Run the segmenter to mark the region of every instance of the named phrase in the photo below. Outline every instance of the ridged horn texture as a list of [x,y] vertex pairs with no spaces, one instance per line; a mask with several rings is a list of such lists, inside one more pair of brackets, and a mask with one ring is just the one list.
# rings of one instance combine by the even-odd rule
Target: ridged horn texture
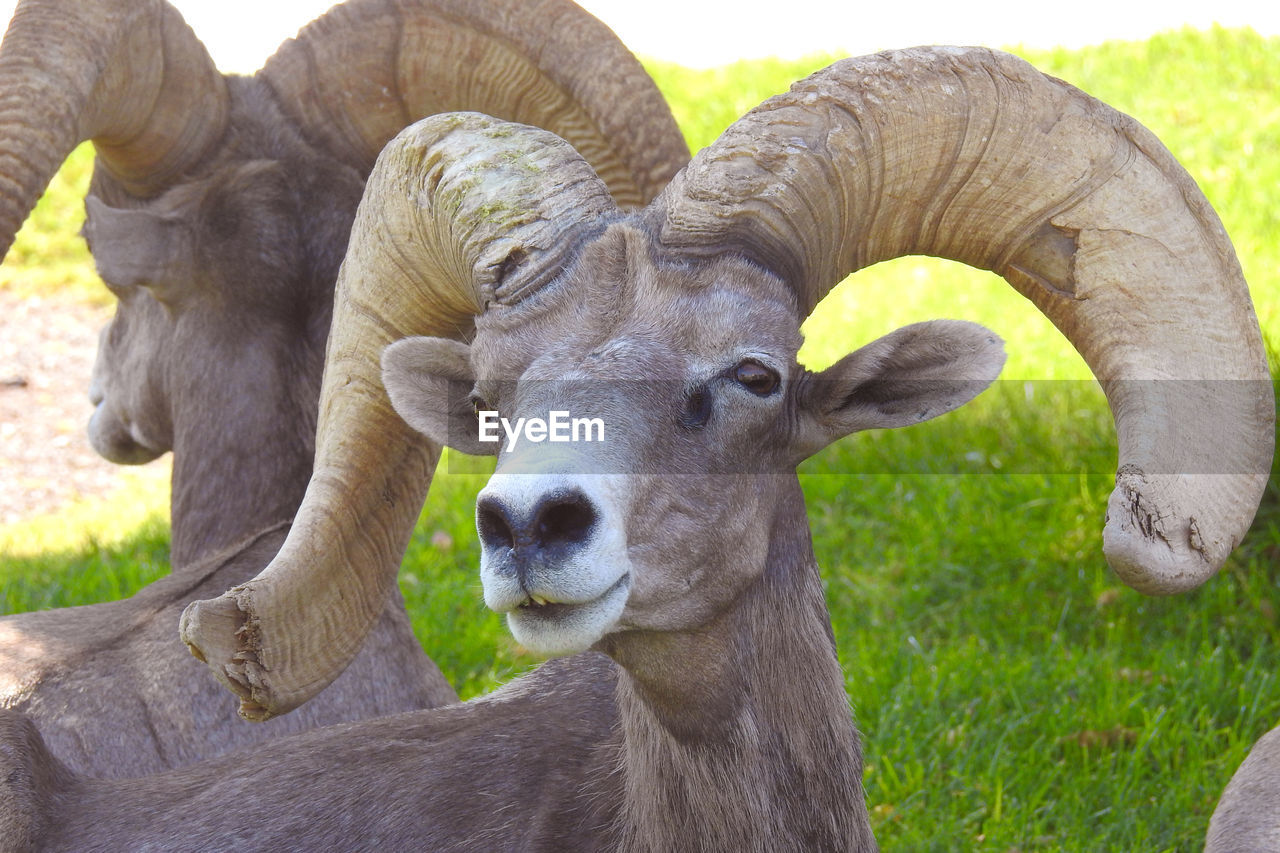
[[571,142],[609,186],[620,206],[640,206],[652,199],[689,159],[688,150],[663,98],[638,61],[605,25],[568,0],[523,0],[519,2],[477,2],[473,0],[348,0],[303,29],[296,39],[286,42],[257,75],[278,93],[283,106],[311,141],[365,172],[369,169],[385,142],[410,123],[427,115],[460,110],[474,111],[547,129]]
[[738,251],[772,269],[792,285],[806,314],[846,274],[883,260],[916,253],[939,256],[995,271],[1036,304],[1081,352],[1106,391],[1120,439],[1119,469],[1103,535],[1105,555],[1122,580],[1144,593],[1167,594],[1195,587],[1213,574],[1247,530],[1267,480],[1274,443],[1274,405],[1258,323],[1235,254],[1220,222],[1194,182],[1156,138],[1136,121],[1010,55],[983,49],[919,48],[842,61],[797,84],[742,118],[674,180],[654,207],[663,244],[696,254]]
[[319,414],[315,471],[298,516],[280,553],[258,577],[216,599],[192,603],[184,613],[180,631],[185,642],[241,699],[241,715],[264,720],[297,707],[334,679],[353,657],[384,605],[438,460],[439,449],[410,429],[394,412],[382,386],[379,357],[387,344],[411,335],[458,336],[471,328],[478,312],[527,299],[560,272],[582,241],[617,210],[606,186],[571,146],[546,131],[463,113],[430,117],[401,132],[378,158],[357,215],[337,287]]
[[224,81],[204,48],[174,8],[162,0],[78,0],[74,3],[23,0],[16,10],[0,50],[0,255],[6,253],[17,231],[64,159],[81,141],[94,140],[101,165],[131,194],[144,199],[158,194],[197,162],[220,140],[227,121],[228,99]]

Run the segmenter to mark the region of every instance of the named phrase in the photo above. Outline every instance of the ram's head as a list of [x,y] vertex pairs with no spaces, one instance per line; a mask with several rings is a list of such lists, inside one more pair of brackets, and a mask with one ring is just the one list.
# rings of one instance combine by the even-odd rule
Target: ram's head
[[[242,713],[264,717],[297,705],[345,664],[387,592],[420,504],[410,497],[429,477],[418,437],[392,411],[378,371],[385,347],[409,336],[459,337],[469,345],[432,340],[398,343],[386,353],[387,384],[403,411],[431,437],[476,451],[474,406],[492,405],[509,420],[577,405],[618,428],[617,451],[505,453],[478,506],[489,602],[513,613],[536,646],[560,652],[642,626],[671,586],[696,584],[702,565],[728,566],[760,546],[777,476],[793,477],[794,462],[852,428],[906,423],[960,404],[993,376],[1001,357],[989,334],[955,323],[905,330],[848,357],[817,382],[794,363],[800,322],[834,284],[858,268],[904,254],[935,254],[998,272],[1043,310],[1083,354],[1107,392],[1120,438],[1120,464],[1103,537],[1108,560],[1125,581],[1149,593],[1191,588],[1215,572],[1247,527],[1265,484],[1273,442],[1273,403],[1258,326],[1231,245],[1197,187],[1157,141],[1134,121],[1011,57],[982,49],[907,50],[837,63],[749,113],[693,161],[646,210],[625,216],[581,156],[551,134],[474,115],[445,116],[419,123],[389,146],[372,175],[342,273],[317,441],[317,471],[289,541],[265,574],[221,598],[188,608],[183,637],[242,698]],[[505,553],[539,537],[557,576]],[[520,606],[571,605],[525,618]],[[680,485],[682,465],[697,475]],[[359,575],[350,566],[382,566]]]

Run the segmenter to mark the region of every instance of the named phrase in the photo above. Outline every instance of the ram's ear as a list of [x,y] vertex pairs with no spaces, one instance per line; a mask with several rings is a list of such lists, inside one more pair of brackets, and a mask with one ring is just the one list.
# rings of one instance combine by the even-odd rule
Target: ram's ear
[[997,377],[1005,361],[1003,343],[997,335],[982,326],[962,321],[940,320],[905,326],[851,353],[827,369],[808,378],[798,395],[799,428],[797,450],[802,459],[844,436],[860,430],[908,426],[934,418],[969,402]]
[[477,416],[469,396],[474,384],[468,345],[451,339],[428,337],[411,337],[396,342],[384,349],[381,362],[383,382],[395,410],[410,426],[436,443],[473,455],[492,455],[498,453],[499,443],[479,441]]
[[175,304],[188,289],[192,273],[192,250],[190,234],[181,217],[170,212],[150,209],[123,209],[110,207],[95,196],[85,198],[86,218],[82,233],[88,244],[99,275],[105,282],[118,288],[141,286],[148,288],[156,298],[170,305]]

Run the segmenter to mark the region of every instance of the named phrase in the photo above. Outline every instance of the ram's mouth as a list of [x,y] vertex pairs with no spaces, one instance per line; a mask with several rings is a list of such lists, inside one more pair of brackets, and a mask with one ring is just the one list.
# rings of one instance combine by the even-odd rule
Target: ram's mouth
[[626,604],[631,588],[631,573],[625,573],[600,595],[585,602],[559,602],[542,595],[530,595],[507,613],[508,626],[519,643],[537,653],[549,656],[570,654],[586,650],[615,626]]
[[517,610],[534,614],[541,618],[549,618],[554,619],[580,605],[581,604],[568,604],[549,601],[537,596],[531,596],[517,606]]
[[100,401],[95,404],[95,408],[87,428],[89,442],[95,452],[111,463],[123,465],[140,465],[149,463],[167,451],[150,448],[139,441],[132,426],[124,424],[107,410],[104,402]]
[[579,602],[567,602],[557,601],[541,595],[535,594],[530,595],[517,605],[517,610],[531,612],[542,618],[553,619],[570,612],[577,608],[590,607],[612,596],[628,590],[630,586],[630,573],[624,573],[615,583],[598,596],[587,601]]

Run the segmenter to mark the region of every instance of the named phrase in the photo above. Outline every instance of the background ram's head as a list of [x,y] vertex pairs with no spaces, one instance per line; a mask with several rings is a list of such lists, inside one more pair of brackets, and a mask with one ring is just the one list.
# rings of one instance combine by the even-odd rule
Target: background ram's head
[[[519,4],[426,0],[348,0],[305,28],[251,77],[223,76],[177,12],[165,0],[94,0],[76,4],[26,0],[14,16],[0,52],[0,243],[4,251],[62,160],[82,141],[91,139],[97,151],[84,231],[100,274],[118,299],[117,315],[103,335],[90,393],[96,409],[90,429],[93,447],[113,462],[143,462],[175,449],[175,504],[229,502],[233,495],[189,497],[184,493],[252,470],[283,487],[272,519],[293,515],[310,469],[318,390],[334,285],[365,178],[384,142],[415,118],[453,109],[475,109],[552,129],[572,140],[601,174],[620,205],[643,205],[688,159],[687,149],[661,96],[643,69],[606,27],[567,0],[540,0]],[[191,557],[186,530],[175,531],[174,560]]]

